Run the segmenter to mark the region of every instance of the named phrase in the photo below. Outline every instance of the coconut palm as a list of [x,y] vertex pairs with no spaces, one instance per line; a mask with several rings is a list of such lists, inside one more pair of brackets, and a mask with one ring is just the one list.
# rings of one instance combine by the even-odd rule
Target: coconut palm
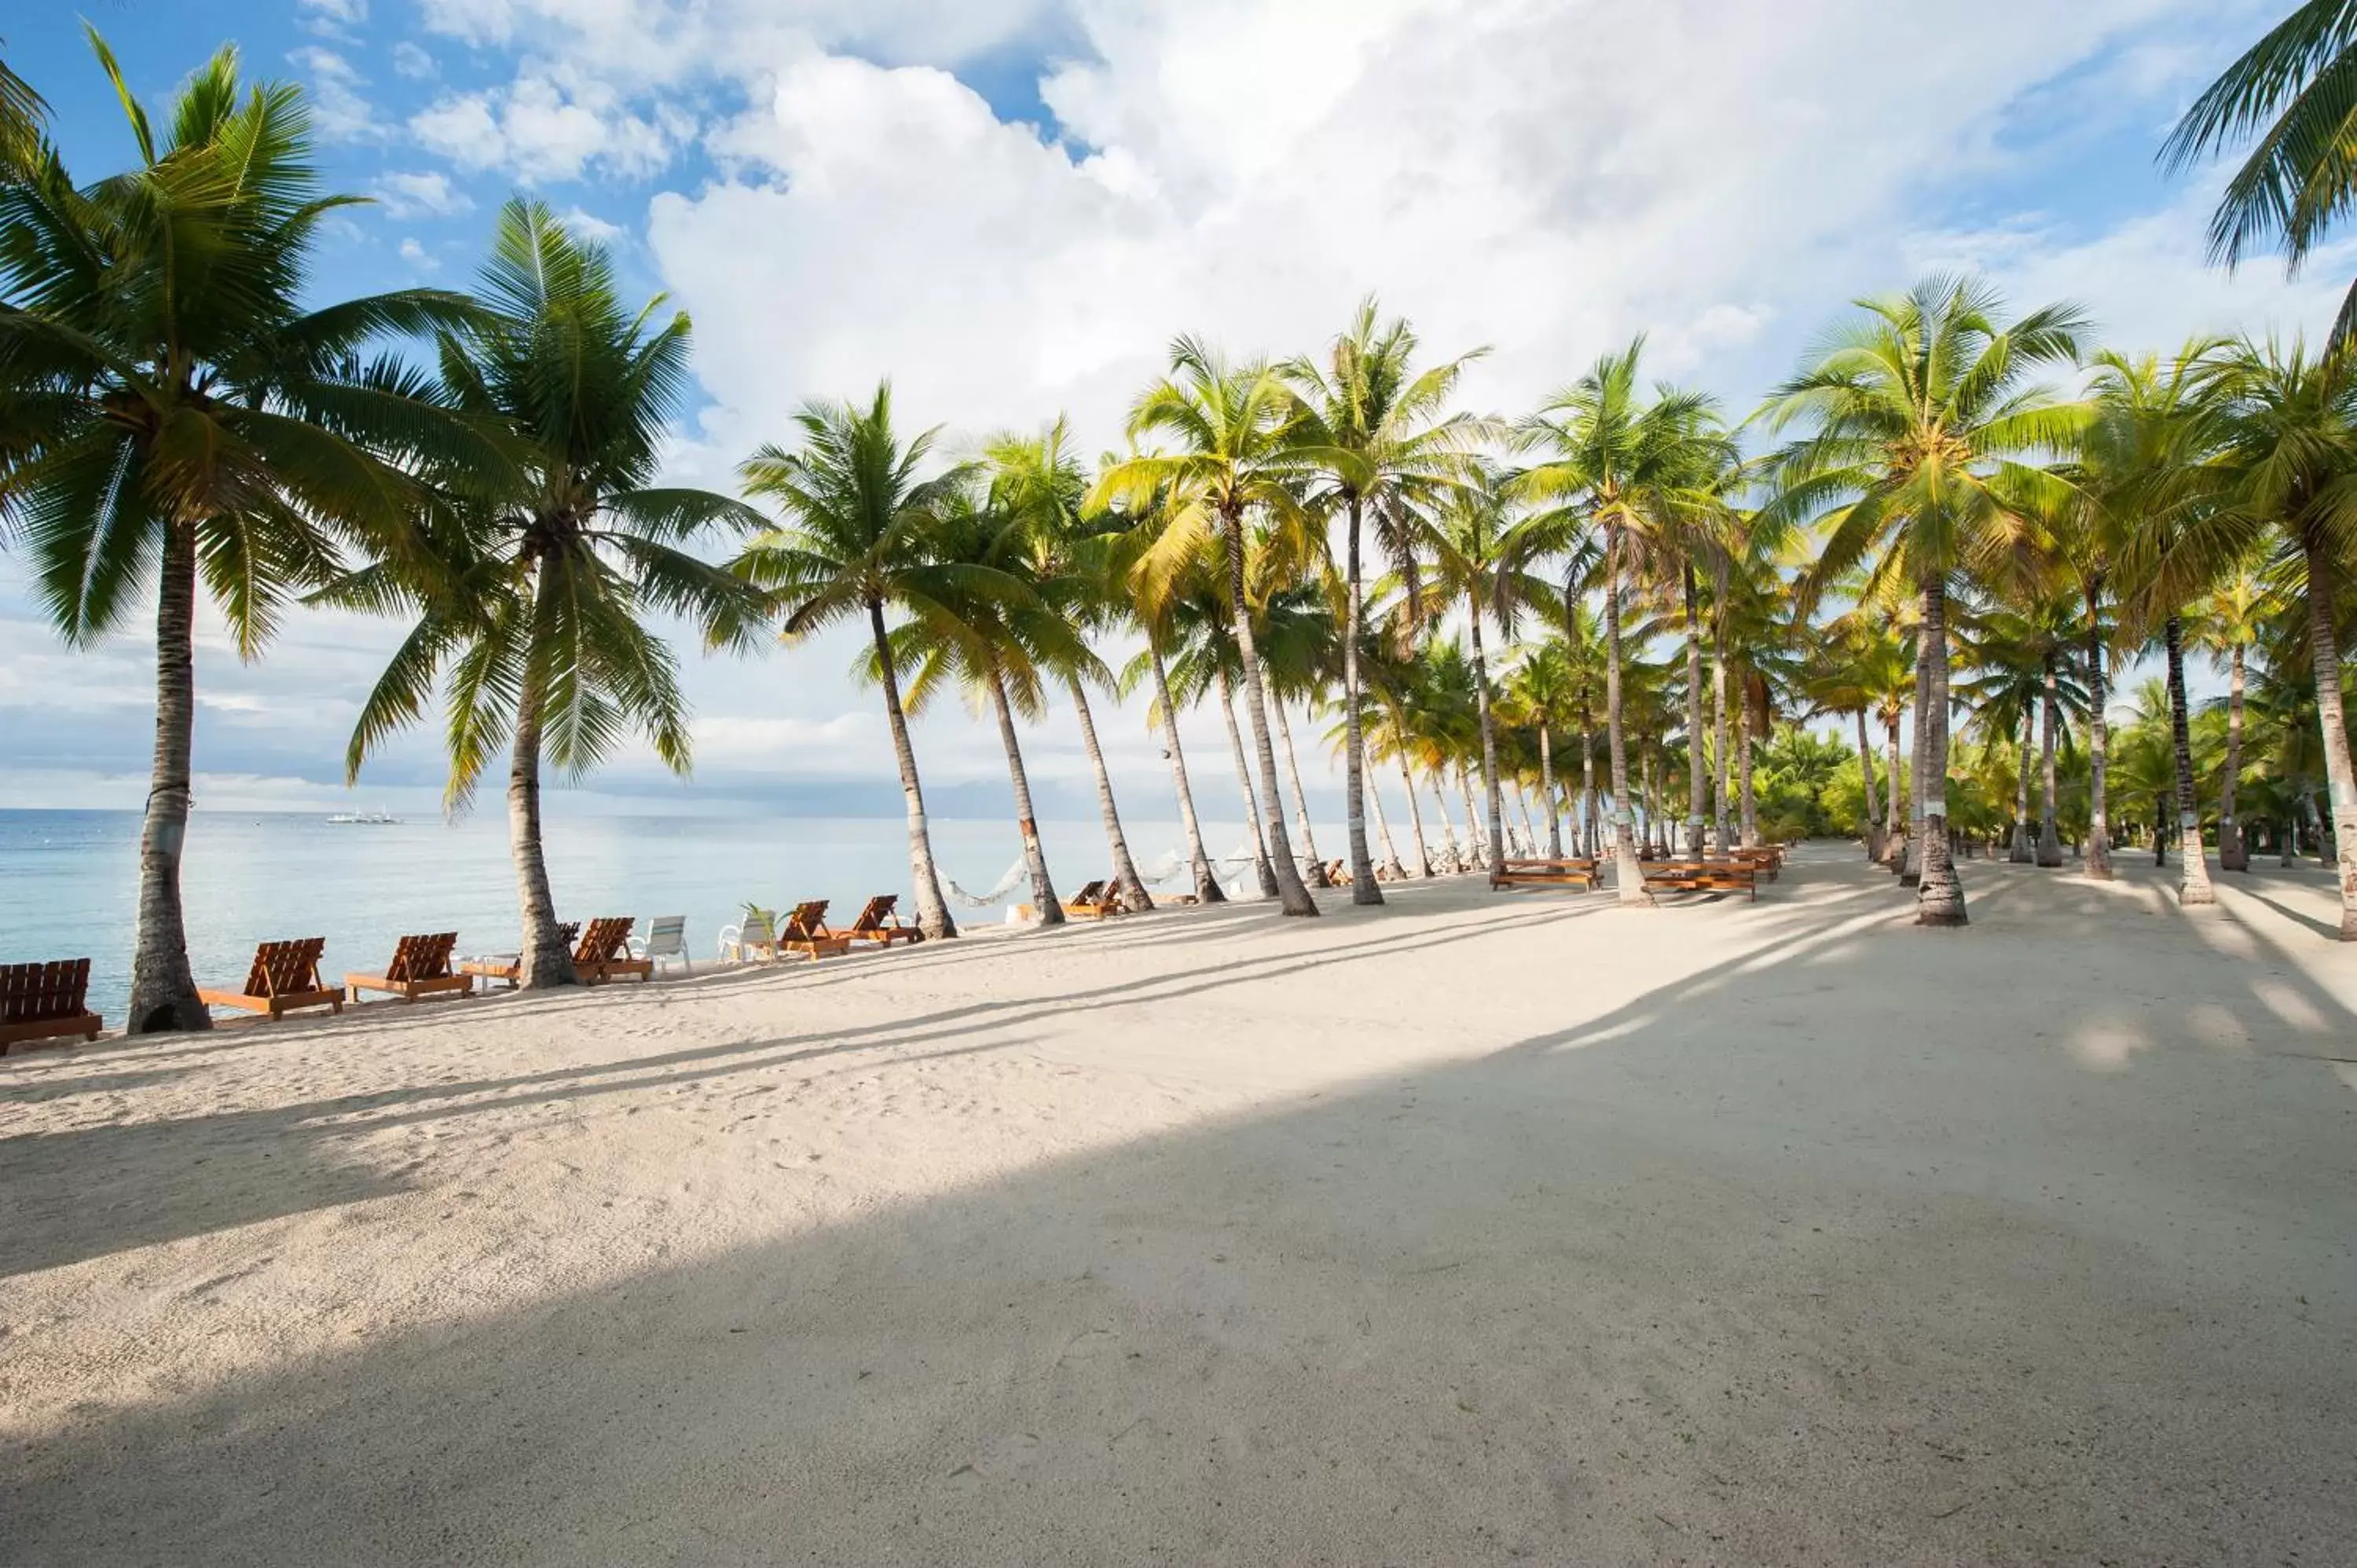
[[1620,353],[1605,357],[1579,381],[1555,395],[1520,430],[1522,444],[1543,457],[1514,480],[1518,496],[1555,504],[1554,543],[1567,549],[1592,532],[1602,537],[1608,751],[1613,802],[1617,893],[1623,906],[1648,906],[1654,901],[1643,884],[1630,800],[1623,686],[1622,623],[1625,596],[1638,564],[1632,556],[1654,544],[1710,499],[1708,488],[1727,450],[1709,398],[1664,387],[1646,398],[1639,374],[1644,343],[1641,337]]
[[942,897],[888,620],[889,611],[914,618],[942,616],[972,594],[975,567],[933,559],[929,539],[939,517],[973,477],[964,467],[920,478],[936,438],[931,429],[904,441],[894,430],[888,381],[866,404],[810,402],[793,417],[801,434],[798,449],[765,444],[738,469],[748,496],[777,506],[785,514],[780,525],[748,541],[734,569],[776,596],[785,639],[796,639],[844,620],[865,619],[872,646],[857,670],[873,673],[881,688],[906,805],[912,879],[921,930],[931,939],[953,938],[957,931]]
[[1506,686],[1515,722],[1535,731],[1540,765],[1540,792],[1545,814],[1545,855],[1560,859],[1564,855],[1552,740],[1553,730],[1575,721],[1577,678],[1569,645],[1558,635],[1524,650]]
[[1159,536],[1158,523],[1139,521],[1159,505],[1157,497],[1140,513],[1109,512],[1113,526],[1124,530],[1116,570],[1118,590],[1146,644],[1122,672],[1119,688],[1125,695],[1152,681],[1152,697],[1146,716],[1149,728],[1159,727],[1164,737],[1164,754],[1170,766],[1196,898],[1200,905],[1225,902],[1225,895],[1205,848],[1177,720],[1178,704],[1172,693],[1168,663],[1178,605],[1168,582],[1149,583],[1140,578],[1132,558],[1135,548]]
[[2073,306],[2049,305],[2007,325],[1995,291],[1975,279],[1934,275],[1900,296],[1863,300],[1804,368],[1772,396],[1763,412],[1771,428],[1805,427],[1777,459],[1781,487],[1768,507],[1790,521],[1811,520],[1824,531],[1819,559],[1805,583],[1812,593],[1834,583],[1858,563],[1871,559],[1870,583],[1906,587],[1920,596],[1927,688],[1920,698],[1923,829],[1917,920],[1930,926],[1961,926],[1967,918],[1964,892],[1948,849],[1944,802],[1949,668],[1948,597],[1960,576],[2000,559],[2027,532],[2022,510],[2059,483],[2032,463],[2070,450],[2085,423],[2083,411],[2025,381],[2040,365],[2074,363],[2086,323]]
[[127,1027],[132,1033],[210,1026],[188,961],[179,876],[190,795],[196,693],[193,628],[200,587],[222,613],[241,657],[257,658],[295,597],[336,580],[348,545],[379,556],[415,555],[414,522],[424,493],[391,464],[502,466],[500,448],[418,398],[418,379],[392,365],[362,365],[358,353],[385,332],[422,332],[464,321],[472,308],[459,295],[414,290],[308,308],[310,249],[322,223],[349,199],[324,194],[312,164],[313,136],[301,92],[290,84],[242,84],[234,51],[221,51],[184,83],[161,137],[95,34],[92,46],[127,114],[140,160],[131,170],[78,188],[54,155],[25,177],[0,181],[0,541],[22,547],[44,610],[70,645],[87,646],[124,627],[143,595],[154,595],[157,736],[139,849],[138,915]]
[[2222,868],[2231,871],[2248,871],[2248,854],[2235,815],[2237,788],[2243,767],[2246,691],[2249,661],[2264,630],[2270,598],[2253,563],[2245,563],[2190,607],[2186,619],[2189,643],[2227,671],[2230,687],[2224,703],[2226,738],[2220,791],[2219,843]]
[[1214,540],[1223,545],[1223,585],[1253,735],[1262,798],[1267,802],[1267,846],[1282,909],[1286,915],[1308,917],[1319,913],[1296,866],[1278,801],[1276,766],[1245,585],[1246,513],[1256,512],[1273,521],[1296,519],[1300,510],[1293,485],[1303,468],[1292,447],[1291,399],[1275,373],[1260,364],[1234,368],[1197,340],[1181,338],[1171,347],[1169,376],[1139,397],[1127,422],[1132,441],[1159,435],[1178,443],[1179,452],[1137,455],[1113,464],[1101,476],[1093,496],[1098,505],[1124,499],[1134,505],[1161,496],[1160,535],[1142,554],[1139,567],[1148,579],[1173,577],[1204,556]]
[[[1215,561],[1194,565],[1184,578],[1170,583],[1163,591],[1165,638],[1170,655],[1166,680],[1182,707],[1215,698],[1225,728],[1246,824],[1248,854],[1261,897],[1278,897],[1279,885],[1264,823],[1261,800],[1254,788],[1250,759],[1235,714],[1235,692],[1241,660],[1222,593],[1215,585],[1221,574]],[[1281,810],[1271,801],[1272,813]]]
[[48,108],[43,97],[4,62],[0,62],[0,177],[32,172],[39,161]]
[[1317,469],[1318,497],[1341,513],[1344,526],[1343,703],[1345,718],[1345,798],[1354,903],[1380,904],[1361,805],[1364,786],[1364,741],[1360,730],[1360,630],[1364,618],[1363,558],[1366,521],[1371,514],[1378,523],[1378,542],[1395,571],[1412,578],[1415,569],[1408,536],[1411,517],[1455,481],[1465,455],[1486,433],[1484,423],[1446,412],[1465,368],[1486,351],[1480,349],[1426,370],[1414,368],[1418,341],[1405,319],[1382,320],[1377,304],[1370,295],[1329,346],[1324,364],[1305,357],[1286,364],[1281,372],[1299,398],[1295,440],[1299,456]]
[[442,401],[470,420],[511,431],[518,451],[513,469],[472,473],[447,487],[432,506],[435,564],[423,570],[389,561],[362,571],[323,596],[351,607],[414,609],[417,620],[361,707],[347,752],[349,779],[388,736],[419,720],[447,674],[447,807],[462,810],[500,746],[510,751],[509,819],[523,935],[519,983],[527,989],[576,982],[557,920],[542,839],[541,781],[544,759],[575,778],[595,767],[634,728],[673,772],[691,769],[688,711],[673,653],[644,624],[654,614],[693,619],[715,644],[747,647],[766,607],[757,590],[681,548],[709,527],[749,527],[759,519],[737,500],[701,490],[650,487],[687,383],[691,324],[683,312],[648,331],[658,300],[635,312],[622,305],[605,251],[573,235],[543,203],[517,199],[502,209],[480,285],[484,314],[438,340]]

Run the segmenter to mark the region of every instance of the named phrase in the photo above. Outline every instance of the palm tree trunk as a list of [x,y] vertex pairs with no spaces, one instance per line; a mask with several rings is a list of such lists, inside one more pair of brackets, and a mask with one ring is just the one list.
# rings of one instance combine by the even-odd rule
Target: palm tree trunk
[[1415,780],[1406,754],[1403,749],[1398,757],[1406,794],[1415,854],[1414,875],[1420,879],[1430,879],[1435,873],[1426,843]]
[[1549,859],[1564,859],[1561,832],[1561,816],[1552,761],[1550,729],[1544,717],[1539,726],[1539,746],[1542,772],[1543,800],[1548,828],[1545,853]]
[[2108,828],[2107,773],[2108,765],[2107,667],[2101,628],[2100,599],[2104,582],[2099,575],[2091,579],[2088,587],[2087,660],[2089,683],[2090,825],[2083,873],[2093,880],[2113,880]]
[[1217,671],[1219,702],[1231,743],[1232,756],[1243,801],[1254,859],[1256,882],[1262,897],[1278,897],[1278,885],[1267,848],[1258,803],[1254,791],[1241,732],[1234,716],[1232,685],[1223,665]]
[[2041,867],[2060,867],[2062,864],[2062,850],[2057,817],[2057,744],[2060,717],[2057,659],[2051,650],[2045,655],[2042,710],[2042,812],[2035,863]]
[[1195,894],[1199,904],[1224,903],[1226,896],[1211,864],[1204,846],[1167,679],[1167,671],[1159,645],[1149,637],[1148,654],[1173,775],[1175,792],[1189,851]]
[[1715,603],[1713,618],[1714,746],[1715,777],[1714,805],[1716,844],[1722,855],[1730,848],[1730,780],[1729,726],[1727,687],[1727,672],[1725,628],[1728,570],[1723,557],[1714,568]]
[[520,696],[513,738],[508,796],[511,854],[519,891],[522,939],[517,983],[521,989],[533,990],[578,984],[577,970],[560,929],[545,861],[541,811],[541,760],[544,694],[529,674]]
[[1947,725],[1950,675],[1944,583],[1935,577],[1922,585],[1921,659],[1927,677],[1921,704],[1923,723],[1919,742],[1919,766],[1922,774],[1921,869],[1917,923],[1935,927],[1957,927],[1969,923],[1964,893],[1954,865],[1949,836],[1945,793],[1948,768]]
[[2029,822],[2030,793],[2031,756],[2035,731],[2035,709],[2025,703],[2017,759],[2017,812],[2010,838],[2008,861],[2026,865],[2033,860],[2032,836]]
[[1440,868],[1444,875],[1457,875],[1466,869],[1465,856],[1458,844],[1453,822],[1448,815],[1445,775],[1436,767],[1431,769],[1437,810],[1437,814],[1442,827],[1443,847]]
[[2241,759],[2244,693],[2246,673],[2244,647],[2238,641],[2231,649],[2227,742],[2221,800],[2222,811],[2219,830],[2222,869],[2247,873],[2249,856],[2235,814],[2235,799]]
[[[1399,857],[1380,801],[1380,787],[1371,775],[1363,779],[1363,798],[1382,850],[1381,874],[1395,880],[1404,878],[1405,873]],[[1359,875],[1354,869],[1352,875],[1355,882]]]
[[[1927,632],[1918,627],[1913,743],[1911,763],[1912,786],[1909,832],[1900,869],[1901,886],[1920,889],[1922,872],[1926,813],[1925,804],[1931,789],[1931,778],[1926,768],[1930,748],[1930,712],[1932,703],[1931,644]],[[1943,808],[1944,811],[1944,772],[1941,779]],[[1944,771],[1944,746],[1942,752],[1942,767]],[[1943,638],[1941,653],[1945,653]]]
[[1276,767],[1267,714],[1265,688],[1244,589],[1244,538],[1241,510],[1231,506],[1225,516],[1229,605],[1241,664],[1261,789],[1271,808],[1267,817],[1268,858],[1275,872],[1281,911],[1286,916],[1315,917],[1320,912],[1297,869],[1279,803]]
[[1747,849],[1760,846],[1754,762],[1754,743],[1759,725],[1756,681],[1748,675],[1742,680],[1742,701],[1740,731],[1738,742],[1738,781],[1741,845]]
[[1597,810],[1598,793],[1592,730],[1584,724],[1581,731],[1582,784],[1580,831],[1585,858],[1595,859],[1598,857],[1600,846],[1597,830]]
[[1018,738],[1003,682],[994,671],[989,685],[1002,745],[1006,751],[1019,835],[1038,921],[1042,927],[1065,923],[1066,916],[1052,884],[1038,832],[1027,775],[1020,754]]
[[[1363,617],[1361,567],[1361,500],[1354,491],[1349,499],[1347,520],[1344,657],[1346,814],[1353,904],[1378,905],[1383,903],[1369,846],[1362,802],[1373,785],[1367,777],[1361,689],[1360,646]],[[1399,865],[1385,835],[1385,859],[1395,875]]]
[[179,874],[190,807],[194,712],[193,628],[196,575],[196,541],[193,524],[167,524],[160,565],[157,599],[156,736],[139,850],[140,879],[131,995],[125,1026],[128,1035],[211,1028],[210,1011],[199,1001],[188,954]]
[[1658,840],[1660,831],[1661,814],[1655,770],[1655,754],[1651,746],[1640,746],[1641,779],[1639,800],[1643,821],[1641,835],[1641,854],[1647,857],[1659,857],[1662,852]]
[[1467,595],[1470,625],[1470,643],[1482,747],[1482,762],[1487,810],[1489,860],[1493,871],[1504,859],[1502,805],[1498,770],[1495,725],[1486,664],[1480,601],[1474,595]]
[[2181,620],[2173,615],[2163,624],[2176,782],[2176,807],[2181,839],[2179,906],[2202,906],[2215,903],[2215,895],[2208,869],[2193,783],[2188,706],[2184,682]]
[[1467,837],[1474,869],[1482,869],[1491,864],[1491,854],[1496,838],[1495,817],[1491,818],[1492,831],[1485,837],[1479,825],[1480,821],[1469,768],[1460,762],[1458,768],[1459,789],[1466,813]]
[[1705,848],[1706,765],[1703,743],[1702,650],[1697,621],[1698,583],[1690,563],[1682,568],[1687,671],[1687,738],[1689,757],[1689,794],[1687,805],[1687,854],[1700,859]]
[[1634,835],[1634,823],[1630,797],[1622,695],[1620,580],[1621,527],[1618,521],[1608,523],[1606,589],[1608,758],[1613,803],[1613,824],[1616,892],[1623,907],[1651,907],[1656,902],[1644,882]]
[[928,940],[949,940],[958,934],[943,897],[931,844],[928,821],[880,599],[870,598],[867,604],[871,630],[907,812],[911,874],[920,930]]
[[1524,854],[1535,854],[1538,842],[1528,806],[1526,791],[1521,779],[1518,776],[1513,781],[1512,801],[1521,824],[1523,849]]
[[1882,832],[1873,758],[1865,708],[1861,706],[1855,714],[1863,783],[1867,844],[1869,862],[1879,860],[1883,850]]
[[2337,596],[2337,564],[2330,553],[2333,545],[2311,526],[2303,540],[2308,575],[2310,649],[2333,827],[2333,841],[2341,908],[2340,936],[2345,941],[2357,941],[2357,768],[2352,763],[2340,681],[2340,658],[2332,620]]
[[1883,806],[1884,821],[1881,860],[1894,874],[1902,868],[1907,838],[1900,822],[1904,802],[1899,779],[1902,765],[1901,729],[1903,705],[1894,700],[1886,712],[1886,777],[1888,788]]
[[1152,909],[1152,900],[1136,870],[1123,831],[1111,782],[1082,684],[1076,677],[1067,676],[1067,686],[1080,725],[1083,742],[1096,784],[1101,815],[1112,856],[1114,876],[1125,908],[1135,913]]
[[1301,836],[1308,871],[1306,880],[1314,887],[1332,886],[1314,842],[1309,815],[1298,769],[1297,757],[1284,703],[1280,700],[1272,703],[1279,737],[1290,794]]

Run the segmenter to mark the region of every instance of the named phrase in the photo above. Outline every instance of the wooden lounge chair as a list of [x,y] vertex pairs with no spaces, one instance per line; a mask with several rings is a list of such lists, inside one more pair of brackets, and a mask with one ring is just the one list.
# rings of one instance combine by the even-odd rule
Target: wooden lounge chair
[[1069,918],[1101,919],[1125,912],[1117,891],[1108,881],[1095,880],[1088,883],[1073,896],[1063,902],[1063,909]]
[[643,983],[651,977],[653,965],[651,960],[633,958],[629,951],[629,940],[636,920],[629,916],[594,918],[579,940],[573,955],[577,975],[585,984],[603,983],[625,975],[635,975]]
[[81,1036],[86,1041],[96,1039],[103,1027],[101,1016],[85,1006],[90,959],[0,965],[0,1056],[13,1044]]
[[777,945],[780,950],[803,952],[815,961],[829,953],[841,954],[850,950],[851,938],[830,930],[823,922],[829,900],[819,899],[803,902],[790,911],[777,934]]
[[1741,891],[1756,902],[1758,872],[1753,865],[1732,861],[1663,861],[1646,868],[1642,875],[1647,887],[1671,891],[1721,892]]
[[693,976],[692,961],[687,953],[684,939],[685,916],[655,917],[651,922],[650,934],[642,942],[633,940],[632,957],[652,963],[664,959],[676,958],[682,962],[684,973]]
[[1501,861],[1492,871],[1491,880],[1492,888],[1522,886],[1564,886],[1592,889],[1599,886],[1599,874],[1594,859],[1566,857],[1562,858],[1511,858]]
[[274,1022],[290,1010],[326,1004],[339,1015],[346,994],[343,986],[325,986],[317,966],[324,949],[324,937],[260,943],[242,992],[199,989],[199,999],[210,1005],[232,1007],[267,1015]]
[[[504,982],[511,990],[520,983],[522,955],[519,951],[466,959],[458,966],[459,972],[464,975]],[[574,943],[580,930],[579,922],[564,922],[557,927],[560,941],[569,947]]]
[[428,935],[414,935],[400,937],[393,958],[381,974],[348,973],[344,982],[355,1003],[362,991],[388,993],[410,1003],[421,996],[440,993],[470,994],[474,977],[452,971],[450,961],[457,938],[455,931]]
[[915,927],[908,924],[897,914],[897,895],[879,895],[868,899],[857,918],[847,928],[826,930],[826,936],[844,938],[852,942],[874,942],[888,949],[894,940],[903,940],[912,944],[922,940],[922,933]]
[[1353,880],[1348,861],[1337,858],[1325,868],[1329,886],[1350,886]]

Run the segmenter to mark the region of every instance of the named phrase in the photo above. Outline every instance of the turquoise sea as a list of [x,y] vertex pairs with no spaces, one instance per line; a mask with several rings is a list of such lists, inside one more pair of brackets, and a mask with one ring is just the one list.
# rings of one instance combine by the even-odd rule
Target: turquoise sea
[[[191,960],[200,984],[233,989],[242,983],[257,940],[324,935],[329,979],[383,965],[403,933],[457,929],[461,953],[514,949],[519,909],[502,815],[483,814],[452,824],[432,818],[383,825],[331,824],[326,813],[255,814],[199,811],[191,819],[183,880]],[[868,895],[896,891],[911,918],[905,824],[901,821],[556,815],[546,824],[548,866],[562,918],[634,915],[641,934],[653,916],[684,914],[691,958],[712,958],[717,933],[749,900],[771,908],[822,896],[847,920]],[[0,963],[81,957],[92,959],[91,1004],[117,1028],[127,999],[137,886],[137,812],[0,810]],[[935,819],[931,836],[942,872],[977,894],[990,891],[1017,861],[1020,849],[1010,822]],[[1042,837],[1060,894],[1108,871],[1103,827],[1093,821],[1041,823]],[[1134,854],[1147,875],[1183,842],[1176,822],[1125,822]],[[1243,842],[1241,823],[1206,822],[1210,852],[1222,856]],[[962,923],[1003,921],[1007,904],[971,909],[952,899],[952,912]],[[1028,899],[1028,884],[1007,897]],[[1183,874],[1168,890],[1186,891]]]

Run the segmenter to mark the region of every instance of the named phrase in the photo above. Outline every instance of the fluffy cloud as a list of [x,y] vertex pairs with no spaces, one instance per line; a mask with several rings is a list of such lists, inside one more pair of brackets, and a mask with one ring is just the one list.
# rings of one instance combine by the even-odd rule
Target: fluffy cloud
[[309,103],[314,124],[322,135],[332,140],[359,141],[378,139],[386,133],[373,108],[360,90],[367,81],[341,55],[322,47],[308,46],[291,51],[287,58],[310,78]]
[[469,210],[474,203],[441,171],[395,172],[380,177],[373,194],[388,213],[396,218],[425,216],[447,216]]
[[437,74],[438,69],[433,56],[421,47],[408,40],[402,40],[394,45],[392,57],[396,73],[405,78],[415,80],[429,80]]
[[643,177],[662,168],[673,147],[694,131],[693,118],[667,104],[644,116],[623,106],[617,90],[595,78],[528,71],[505,87],[444,97],[411,119],[411,131],[423,145],[467,168],[506,168],[530,182],[576,180],[591,168],[626,177]]

